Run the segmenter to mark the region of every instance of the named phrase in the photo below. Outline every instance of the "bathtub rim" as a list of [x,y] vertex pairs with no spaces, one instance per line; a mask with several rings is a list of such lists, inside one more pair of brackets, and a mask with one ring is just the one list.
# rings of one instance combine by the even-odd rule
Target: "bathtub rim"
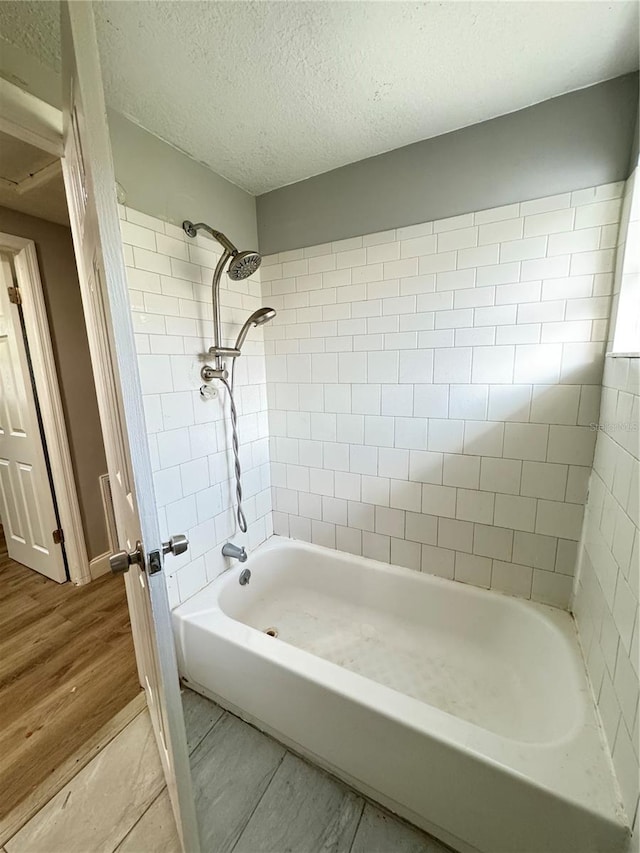
[[[385,562],[297,539],[275,534],[250,552],[246,564],[237,563],[230,566],[176,607],[172,612],[188,613],[194,616],[201,611],[191,609],[194,602],[205,590],[213,590],[238,578],[243,569],[251,567],[251,559],[274,550],[284,549],[289,550],[292,544],[306,551],[344,560],[353,564],[359,564],[379,574],[389,574],[412,579],[420,578],[429,583],[444,590],[454,590],[459,593],[481,600],[501,599],[508,607],[532,614],[552,632],[562,637],[565,642],[573,643],[579,636],[573,615],[571,611],[496,589],[483,587],[390,563]],[[239,621],[228,615],[220,605],[216,603],[215,608],[234,621]]]

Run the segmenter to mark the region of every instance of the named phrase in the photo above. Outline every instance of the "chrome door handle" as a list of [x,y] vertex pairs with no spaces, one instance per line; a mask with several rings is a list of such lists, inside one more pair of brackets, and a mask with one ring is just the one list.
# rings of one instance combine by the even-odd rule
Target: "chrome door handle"
[[110,568],[113,574],[121,574],[127,572],[132,564],[143,564],[143,549],[141,543],[137,541],[135,549],[130,552],[123,550],[116,552],[109,557]]
[[162,549],[163,555],[171,554],[177,556],[187,551],[189,544],[188,540],[185,535],[180,534],[171,537],[169,541],[162,544]]

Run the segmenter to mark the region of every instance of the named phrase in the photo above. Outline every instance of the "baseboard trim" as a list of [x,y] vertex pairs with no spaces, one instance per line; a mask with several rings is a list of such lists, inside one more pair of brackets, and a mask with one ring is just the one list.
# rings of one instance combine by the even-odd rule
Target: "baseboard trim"
[[92,581],[110,571],[109,557],[111,556],[111,552],[106,552],[91,560],[89,564],[89,568],[91,579]]

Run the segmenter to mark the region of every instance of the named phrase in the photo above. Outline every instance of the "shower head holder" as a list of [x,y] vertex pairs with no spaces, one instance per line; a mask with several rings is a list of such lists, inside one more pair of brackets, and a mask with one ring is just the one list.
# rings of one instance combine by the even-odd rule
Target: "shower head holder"
[[239,357],[241,353],[240,349],[236,347],[229,347],[213,346],[209,348],[209,354],[215,356],[232,358]]

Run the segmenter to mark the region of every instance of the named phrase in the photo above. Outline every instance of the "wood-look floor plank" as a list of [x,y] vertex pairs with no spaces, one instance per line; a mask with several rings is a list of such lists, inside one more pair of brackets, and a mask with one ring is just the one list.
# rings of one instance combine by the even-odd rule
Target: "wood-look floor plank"
[[[40,586],[35,593],[15,595],[6,592],[6,571],[0,571],[2,607],[0,618],[4,635],[13,640],[22,631],[28,631],[33,623],[53,614],[75,626],[97,624],[104,617],[118,609],[123,597],[123,581],[108,575],[102,576],[84,587],[75,587],[69,583],[60,586],[49,580],[53,586]],[[25,572],[31,571],[15,563],[16,571]],[[78,600],[82,600],[82,609],[78,608]]]
[[289,752],[282,762],[265,793],[234,848],[234,853],[348,853],[354,838],[364,803],[359,796],[324,773]]
[[[0,713],[10,713],[13,702],[16,683],[20,683],[20,694],[25,701],[25,684],[33,691],[37,691],[37,684],[33,676],[37,674],[38,679],[50,679],[56,682],[62,679],[72,679],[90,664],[93,652],[121,649],[123,641],[129,640],[130,630],[128,613],[125,602],[121,601],[119,606],[114,612],[104,616],[99,623],[90,626],[85,625],[74,635],[69,636],[68,631],[53,632],[46,638],[47,646],[28,667],[18,668],[0,683]],[[39,630],[40,624],[37,620],[31,627],[32,631]],[[25,681],[22,676],[29,676]]]
[[55,583],[9,558],[0,526],[0,720],[0,821],[4,818],[140,692],[123,579],[106,575],[83,587]]
[[429,836],[377,808],[371,804],[367,802],[350,853],[453,853],[450,849]]
[[190,755],[225,712],[216,704],[187,688],[182,689],[182,701],[189,754]]
[[[14,633],[6,634],[2,644],[2,658],[0,658],[0,686],[10,682],[15,678],[30,668],[33,663],[44,653],[51,643],[51,638],[55,636],[57,641],[64,643],[72,637],[73,627],[71,623],[58,613],[54,611],[49,613],[43,614],[32,623],[24,626]],[[37,627],[37,631],[32,630],[35,623]]]
[[176,827],[168,792],[166,787],[139,820],[116,849],[115,853],[183,853]]
[[0,752],[3,771],[0,786],[0,801],[15,800],[16,792],[29,790],[37,783],[33,775],[42,776],[45,767],[48,775],[61,761],[125,705],[124,698],[134,698],[139,691],[136,672],[124,673],[121,655],[130,654],[129,639],[123,636],[121,643],[114,645],[106,644],[100,651],[97,643],[91,645],[94,651],[91,660],[79,654],[78,639],[68,644],[62,654],[66,656],[78,655],[81,660],[61,669],[56,660],[47,668],[37,668],[0,692],[1,715],[5,723],[0,735]]
[[[0,634],[11,633],[13,629],[13,624],[21,625],[25,621],[31,620],[32,616],[41,606],[35,598],[24,593],[11,594],[4,588],[2,597],[4,605],[0,611]],[[4,582],[2,570],[0,568],[0,577],[4,586]]]
[[192,781],[200,830],[201,848],[208,853],[229,853],[232,849],[284,756],[285,748],[235,717],[225,714],[198,746],[191,757]]
[[[40,686],[43,681],[49,681],[54,685],[62,680],[70,682],[71,686],[74,678],[91,664],[93,652],[122,651],[128,642],[131,646],[129,617],[125,602],[121,601],[117,611],[102,619],[99,624],[85,628],[80,632],[80,636],[68,637],[65,632],[51,634],[48,638],[48,645],[38,660],[34,660],[30,666],[16,671],[0,685],[0,712],[3,716],[10,715],[15,706],[16,699],[21,699],[21,704],[31,705],[40,691]],[[37,621],[32,624],[32,631],[37,631],[40,627]],[[130,660],[122,660],[123,665],[130,664]]]
[[8,853],[112,853],[157,797],[164,787],[164,776],[148,711],[140,714],[115,738],[33,818],[5,845]]

